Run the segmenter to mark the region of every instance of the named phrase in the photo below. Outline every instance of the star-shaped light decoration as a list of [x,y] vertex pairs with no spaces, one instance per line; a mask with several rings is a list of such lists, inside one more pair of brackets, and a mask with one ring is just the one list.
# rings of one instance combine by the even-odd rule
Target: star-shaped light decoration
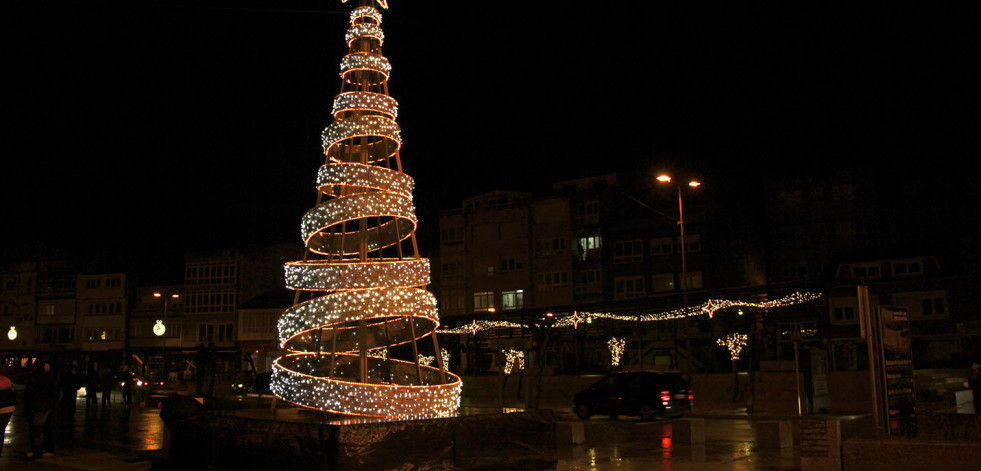
[[578,327],[578,324],[584,321],[584,319],[578,316],[578,312],[574,311],[573,315],[570,320],[572,323],[575,329],[579,328]]
[[472,335],[476,335],[477,331],[478,333],[479,328],[477,324],[476,320],[473,320],[472,324],[470,328]]
[[714,315],[715,309],[712,304],[712,300],[710,299],[702,309],[704,313],[708,314],[709,318],[712,319]]

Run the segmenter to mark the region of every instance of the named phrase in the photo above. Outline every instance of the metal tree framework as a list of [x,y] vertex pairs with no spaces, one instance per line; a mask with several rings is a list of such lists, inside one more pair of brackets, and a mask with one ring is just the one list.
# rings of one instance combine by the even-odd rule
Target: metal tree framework
[[[397,121],[397,102],[388,94],[390,63],[382,54],[382,17],[373,0],[359,0],[359,6],[352,11],[346,36],[349,52],[340,62],[341,90],[332,103],[334,120],[322,133],[326,161],[317,175],[318,203],[302,217],[301,232],[307,250],[303,260],[285,264],[287,287],[296,291],[293,307],[284,312],[278,323],[280,345],[289,352],[275,361],[271,389],[279,397],[299,405],[340,414],[394,418],[443,416],[455,413],[460,403],[461,379],[447,371],[441,355],[435,355],[436,367],[420,364],[417,341],[430,336],[435,353],[440,351],[435,333],[439,324],[435,297],[424,289],[429,282],[429,260],[420,258],[414,233],[417,225],[412,199],[413,179],[402,172],[400,154],[401,136]],[[390,347],[411,344],[411,362],[387,357]],[[377,0],[380,7],[387,8],[386,1]]]

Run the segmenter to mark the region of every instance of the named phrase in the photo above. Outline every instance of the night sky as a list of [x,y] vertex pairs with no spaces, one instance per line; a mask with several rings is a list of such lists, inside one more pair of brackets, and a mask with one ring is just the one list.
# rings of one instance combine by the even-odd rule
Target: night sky
[[[812,172],[857,165],[897,172],[948,171],[976,156],[977,59],[973,15],[940,7],[863,9],[837,5],[693,6],[686,2],[451,2],[391,0],[392,9],[384,11],[385,54],[394,65],[389,90],[400,103],[403,169],[415,178],[421,241],[431,250],[438,228],[437,210],[458,207],[461,198],[494,188],[543,191],[553,181],[620,171],[650,172],[655,162],[670,161],[712,179],[756,185],[766,174]],[[351,5],[334,1],[65,2],[5,1],[0,30],[3,52],[4,163],[0,173],[0,247],[37,239],[84,252],[113,246],[152,254],[299,240],[299,220],[315,201],[314,178],[323,161],[319,134],[331,121],[331,100],[341,87],[338,72]]]

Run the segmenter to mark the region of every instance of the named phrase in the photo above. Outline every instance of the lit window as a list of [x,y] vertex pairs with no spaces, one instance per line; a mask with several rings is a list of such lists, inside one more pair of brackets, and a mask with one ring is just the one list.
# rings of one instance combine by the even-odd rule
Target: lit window
[[502,309],[507,310],[523,309],[523,290],[516,290],[514,291],[506,291],[502,292]]
[[474,311],[488,311],[494,308],[494,292],[475,292],[474,295]]

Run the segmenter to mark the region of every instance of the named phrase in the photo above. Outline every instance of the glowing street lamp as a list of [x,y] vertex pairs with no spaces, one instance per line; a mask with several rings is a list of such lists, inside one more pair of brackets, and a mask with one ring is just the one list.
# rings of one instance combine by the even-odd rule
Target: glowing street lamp
[[7,334],[8,339],[12,341],[16,340],[18,333],[15,326],[10,326],[10,328]]
[[[688,300],[687,287],[689,281],[687,277],[686,246],[685,238],[684,219],[682,191],[682,186],[679,182],[677,185],[679,216],[677,223],[680,229],[680,249],[682,265],[681,274],[681,284],[683,307],[688,308]],[[655,179],[662,184],[668,184],[673,181],[672,177],[667,174],[660,174]],[[690,376],[690,341],[687,337],[687,317],[685,318],[686,334],[686,352],[689,357],[687,369]],[[701,181],[690,179],[687,184],[690,188],[695,189],[701,186]]]
[[155,324],[152,329],[154,334],[159,337],[162,337],[166,332],[166,326],[168,303],[171,299],[177,299],[181,296],[178,294],[172,294],[168,297],[165,297],[162,293],[156,292],[152,294],[156,298],[164,298],[164,320],[157,320]]

